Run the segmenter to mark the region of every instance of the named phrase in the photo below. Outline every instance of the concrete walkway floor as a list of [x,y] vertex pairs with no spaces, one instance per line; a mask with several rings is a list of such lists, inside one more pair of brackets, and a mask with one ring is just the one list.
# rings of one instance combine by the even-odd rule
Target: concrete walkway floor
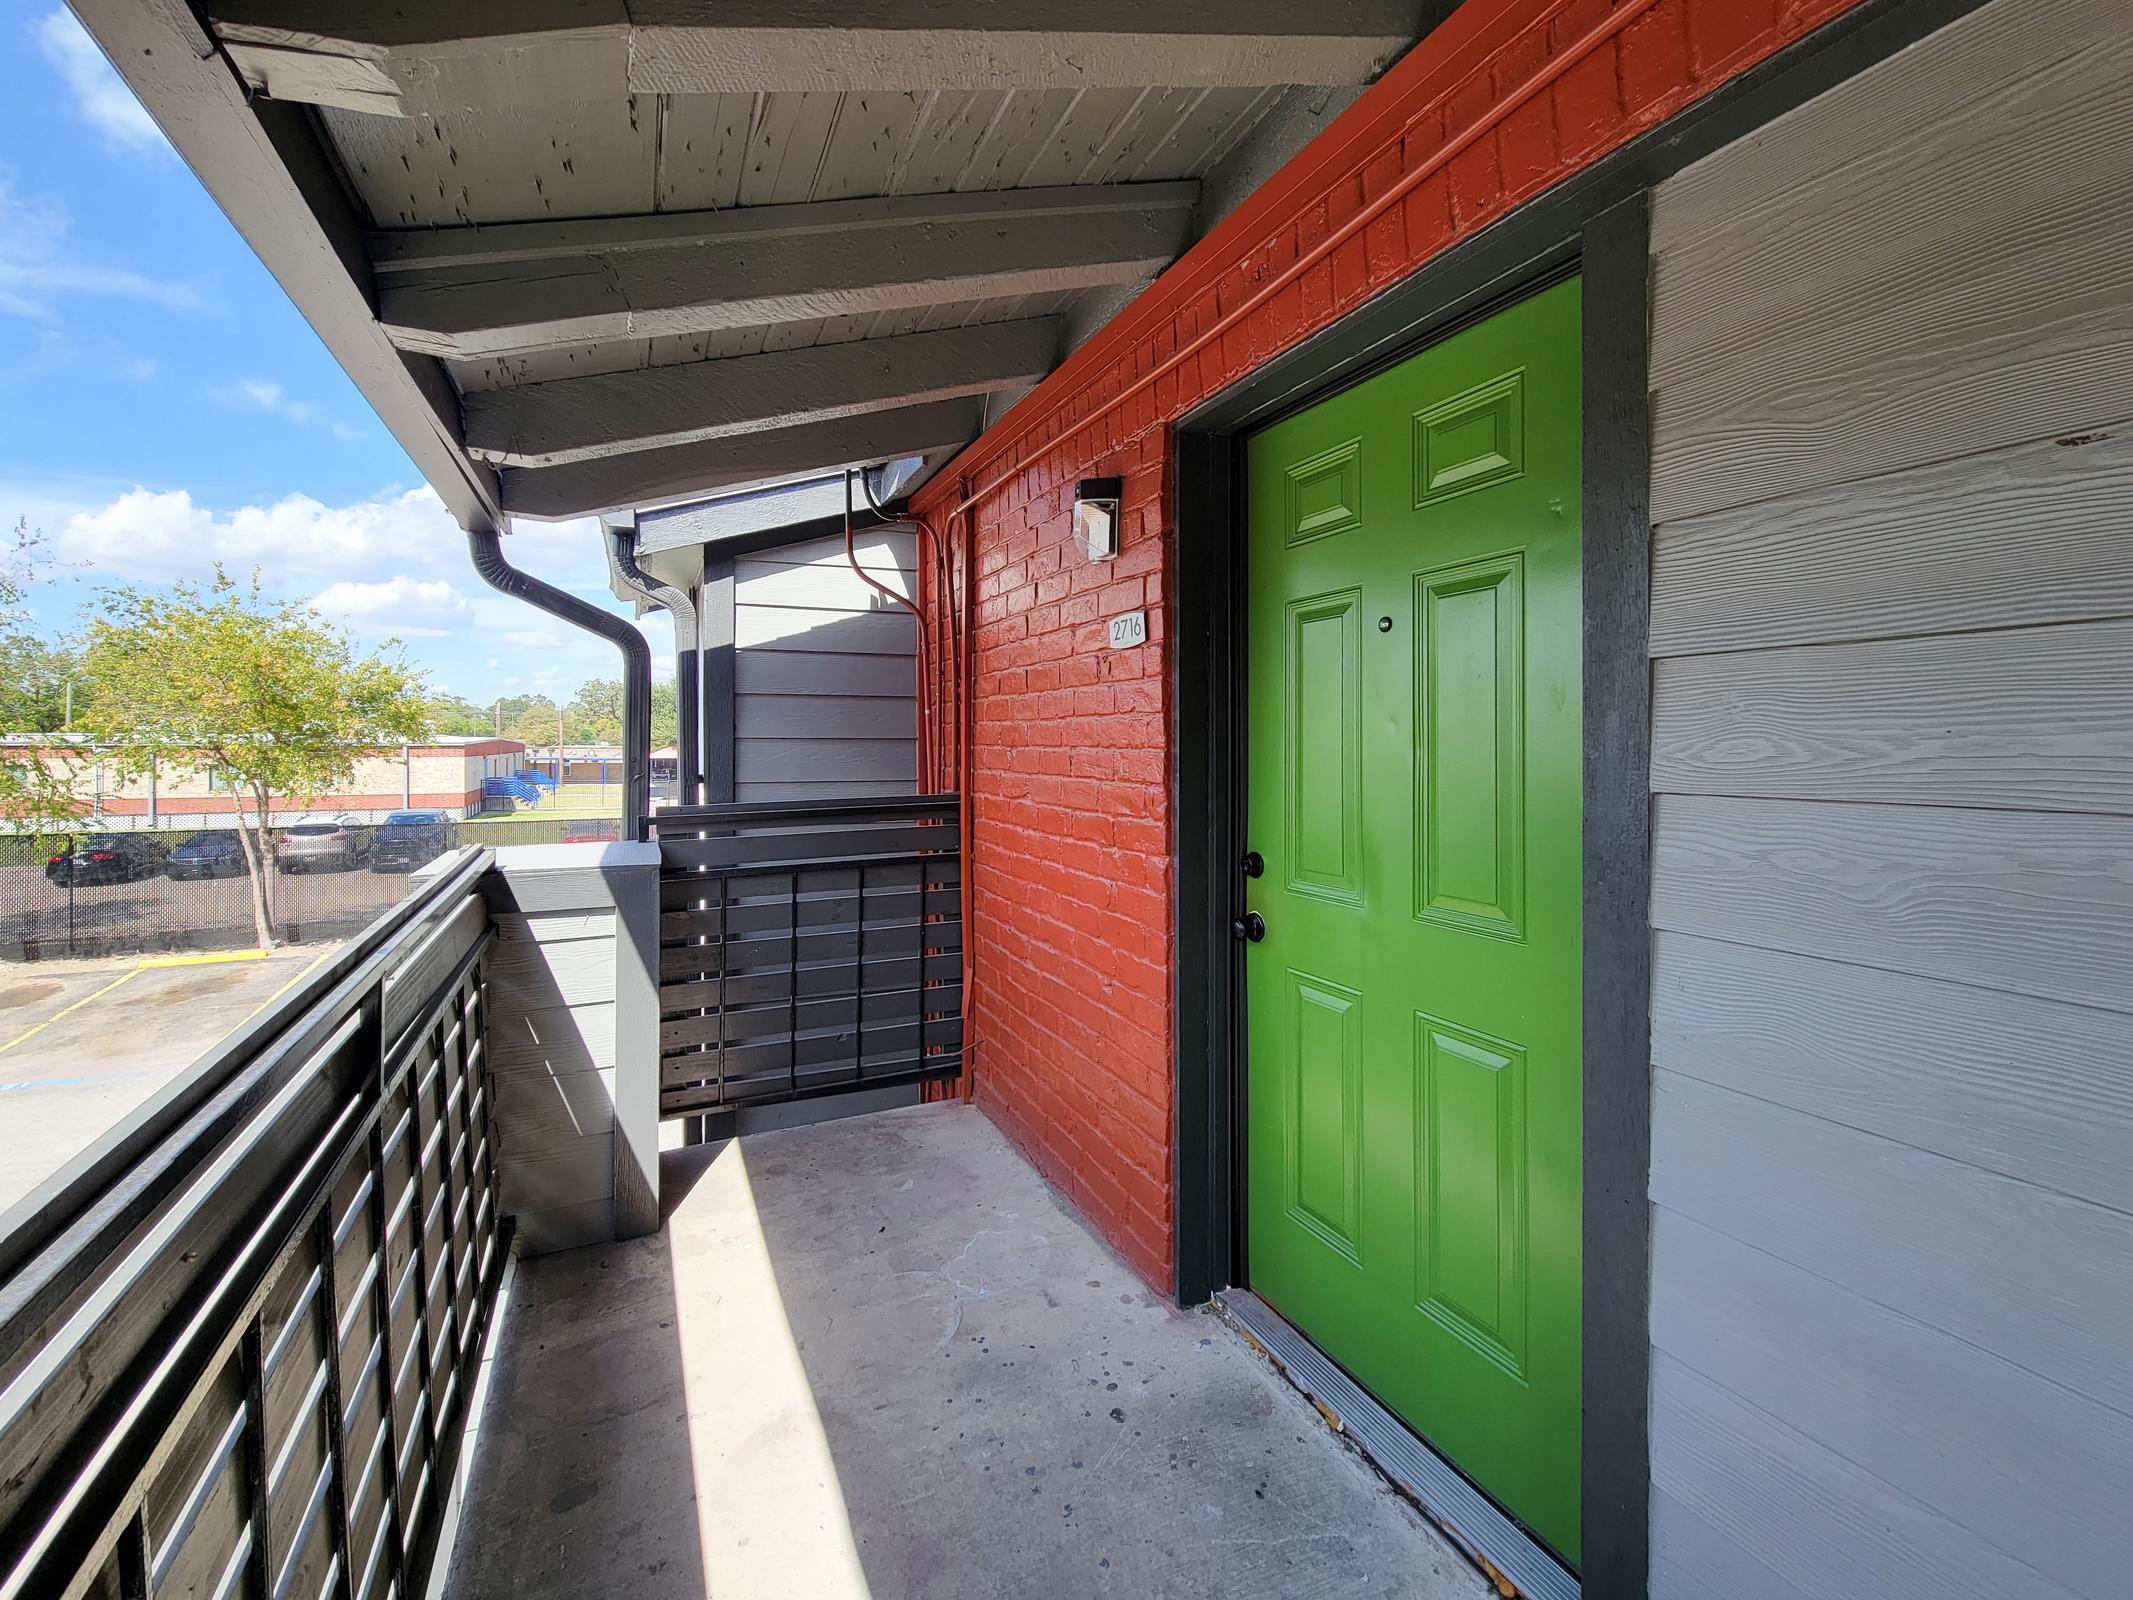
[[1210,1313],[1182,1313],[1145,1290],[978,1111],[944,1105],[885,1113],[667,1153],[662,1173],[670,1224],[660,1236],[521,1262],[495,1363],[447,1592],[454,1600],[701,1600],[995,1600],[999,1597],[1385,1597],[1480,1600],[1494,1589],[1324,1426],[1311,1407]]

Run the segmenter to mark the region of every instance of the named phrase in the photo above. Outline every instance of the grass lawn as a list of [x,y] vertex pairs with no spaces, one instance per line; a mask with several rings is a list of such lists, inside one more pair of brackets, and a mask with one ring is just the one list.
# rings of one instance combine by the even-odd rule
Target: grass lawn
[[[513,812],[492,811],[458,824],[454,833],[459,842],[501,845],[517,842],[538,842],[554,836],[555,826],[561,822],[590,819],[620,819],[624,786],[618,782],[603,786],[595,784],[570,785],[544,798],[536,808],[522,805]],[[522,833],[532,837],[521,841],[513,836]]]

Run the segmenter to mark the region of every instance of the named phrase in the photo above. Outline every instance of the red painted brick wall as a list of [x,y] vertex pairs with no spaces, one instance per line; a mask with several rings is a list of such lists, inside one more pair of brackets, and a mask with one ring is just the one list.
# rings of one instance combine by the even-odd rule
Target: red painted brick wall
[[[972,943],[976,968],[975,1099],[1154,1287],[1172,1286],[1172,871],[1168,611],[1173,549],[1169,423],[1443,249],[1849,7],[1855,0],[1471,0],[916,498],[950,542],[964,537],[956,506],[977,488],[972,806]],[[1093,567],[1072,550],[1073,483],[1099,474],[1126,480],[1121,556]],[[1285,287],[1167,371],[1164,364],[1419,166],[1431,174]],[[1618,12],[1637,12],[1601,44],[1520,101],[1518,92]],[[1150,642],[1137,650],[1107,650],[1104,618],[1145,605]]]

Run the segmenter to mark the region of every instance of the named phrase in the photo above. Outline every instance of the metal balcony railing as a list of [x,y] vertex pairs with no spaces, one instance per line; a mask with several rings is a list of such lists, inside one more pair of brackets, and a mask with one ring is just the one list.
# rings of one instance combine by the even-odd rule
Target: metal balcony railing
[[959,798],[951,795],[671,808],[654,813],[652,827],[661,851],[661,1116],[684,1118],[743,1104],[792,1099],[957,1075],[963,1060]]
[[420,1595],[436,1552],[445,1494],[503,1258],[487,1070],[484,976],[490,917],[475,887],[492,854],[470,848],[11,1215],[0,1245],[0,1600],[73,1600],[76,1596],[363,1600]]

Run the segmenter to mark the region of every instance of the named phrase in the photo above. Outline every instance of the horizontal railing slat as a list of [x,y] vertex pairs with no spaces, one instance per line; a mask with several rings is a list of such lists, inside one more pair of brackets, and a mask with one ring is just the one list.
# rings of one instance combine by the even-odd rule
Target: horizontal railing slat
[[[340,1423],[363,1409],[374,1366],[358,1359],[343,1389],[343,1334],[392,1348],[371,1319],[339,1313],[384,1281],[397,1241],[352,1219],[367,1199],[373,1219],[387,1215],[372,1161],[383,1119],[400,1119],[415,1082],[428,1081],[441,1107],[486,1104],[464,1082],[481,1072],[474,1004],[489,940],[475,885],[491,856],[467,852],[324,969],[330,982],[300,984],[208,1063],[214,1069],[45,1194],[38,1233],[0,1267],[0,1596],[136,1593],[147,1582],[212,1593],[234,1573],[258,1590],[311,1593],[348,1569],[347,1528],[371,1487],[340,1465]],[[494,1245],[493,1166],[468,1163],[449,1178],[457,1214],[480,1217],[484,1245]],[[401,1592],[422,1588],[433,1549],[403,1540],[389,1555]],[[436,1481],[449,1470],[456,1429],[428,1440],[419,1464]],[[410,1303],[405,1312],[417,1340],[467,1332]],[[485,1319],[496,1281],[489,1279],[473,1314]],[[448,1022],[460,1029],[444,1060]]]
[[848,822],[871,818],[885,820],[920,818],[953,822],[959,815],[959,796],[950,793],[926,796],[851,797],[800,802],[779,801],[735,803],[662,808],[650,818],[655,834],[678,833],[711,826],[802,826],[818,822]]
[[668,1116],[960,1072],[963,945],[959,797],[940,795],[692,807],[662,811],[651,821],[662,855],[660,938],[662,1114]]

